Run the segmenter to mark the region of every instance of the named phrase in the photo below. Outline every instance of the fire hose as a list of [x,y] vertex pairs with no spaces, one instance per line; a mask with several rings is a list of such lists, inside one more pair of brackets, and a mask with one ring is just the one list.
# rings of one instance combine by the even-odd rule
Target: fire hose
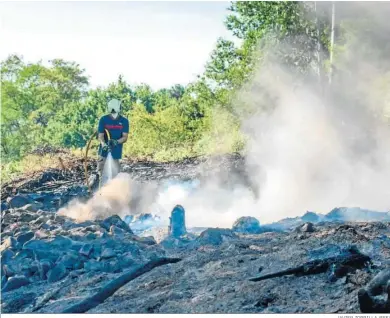
[[[90,146],[92,141],[96,136],[98,132],[96,131],[94,131],[94,132],[89,139],[87,145],[84,160],[84,164],[85,178],[86,184],[88,187],[89,194],[90,193],[92,193],[91,187],[89,183],[88,170],[88,154]],[[107,141],[111,140],[111,136],[108,130],[106,129],[105,128],[105,132],[107,136]]]

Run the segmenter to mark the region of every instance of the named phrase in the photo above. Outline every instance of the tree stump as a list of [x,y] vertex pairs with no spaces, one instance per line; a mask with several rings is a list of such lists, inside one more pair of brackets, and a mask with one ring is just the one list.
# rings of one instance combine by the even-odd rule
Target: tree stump
[[183,235],[186,234],[185,219],[185,212],[184,208],[180,205],[176,205],[172,211],[171,214],[170,220],[170,224],[168,230],[169,235],[173,237],[178,238]]

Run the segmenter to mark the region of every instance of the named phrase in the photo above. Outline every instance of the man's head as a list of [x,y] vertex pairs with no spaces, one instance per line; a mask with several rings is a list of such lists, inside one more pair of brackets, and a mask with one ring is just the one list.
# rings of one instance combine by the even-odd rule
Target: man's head
[[116,99],[112,99],[108,102],[107,107],[107,112],[111,114],[114,118],[117,118],[119,114],[120,110],[120,101]]

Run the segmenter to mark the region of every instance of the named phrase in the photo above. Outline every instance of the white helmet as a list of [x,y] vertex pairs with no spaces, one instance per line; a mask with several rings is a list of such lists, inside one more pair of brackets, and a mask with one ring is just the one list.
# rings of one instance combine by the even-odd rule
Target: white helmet
[[111,114],[116,118],[120,111],[120,104],[121,104],[119,100],[115,99],[112,99],[108,102],[107,107],[107,112]]

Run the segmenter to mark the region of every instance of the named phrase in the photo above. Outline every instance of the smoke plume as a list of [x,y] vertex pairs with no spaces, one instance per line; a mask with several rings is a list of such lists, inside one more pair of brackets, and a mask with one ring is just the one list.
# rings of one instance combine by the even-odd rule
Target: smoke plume
[[[385,114],[390,111],[390,69],[389,64],[390,49],[383,46],[390,43],[389,5],[380,5],[376,3],[337,3],[337,16],[346,21],[350,18],[355,21],[367,19],[376,24],[367,36],[365,28],[352,34],[341,51],[336,51],[332,84],[328,85],[328,78],[323,77],[320,84],[317,77],[303,77],[283,64],[274,53],[279,49],[288,52],[294,50],[286,44],[270,49],[255,70],[253,78],[236,96],[237,107],[245,104],[250,111],[250,116],[241,115],[241,129],[248,139],[246,154],[246,173],[253,187],[249,189],[241,183],[230,189],[220,185],[226,176],[220,175],[207,180],[194,190],[177,184],[158,191],[154,184],[153,191],[138,190],[138,195],[134,193],[134,182],[122,173],[85,204],[75,203],[59,212],[78,219],[89,219],[115,214],[124,215],[138,213],[134,207],[138,205],[138,210],[151,211],[153,204],[160,208],[163,219],[168,220],[168,214],[176,204],[181,204],[186,210],[186,223],[190,226],[209,226],[230,227],[239,216],[255,216],[263,223],[301,215],[309,210],[325,214],[335,207],[347,206],[382,211],[390,210],[390,126]],[[135,197],[142,198],[146,203],[137,205]]]
[[270,49],[256,70],[253,79],[237,94],[236,103],[250,109],[250,116],[242,115],[241,130],[249,139],[247,150],[247,174],[258,191],[257,196],[239,184],[233,191],[221,188],[217,179],[210,180],[192,195],[184,195],[180,203],[186,208],[188,221],[191,225],[230,226],[238,217],[248,215],[255,216],[262,222],[272,222],[287,217],[300,216],[308,210],[325,213],[336,207],[344,206],[386,211],[390,210],[390,127],[385,115],[389,105],[390,80],[389,49],[383,48],[384,37],[390,37],[389,4],[376,7],[377,3],[348,3],[337,7],[337,13],[344,21],[366,19],[373,21],[371,32],[367,36],[365,28],[360,28],[360,33],[354,33],[344,47],[344,52],[337,52],[331,86],[325,76],[319,85],[317,77],[303,77],[295,70],[287,67],[277,57],[276,51],[292,52],[293,48],[284,43]]
[[154,182],[147,183],[140,183],[132,180],[129,174],[124,173],[120,173],[114,178],[109,181],[86,202],[81,202],[78,200],[71,201],[68,206],[59,210],[58,214],[66,216],[79,221],[103,219],[112,215],[118,215],[123,218],[127,215],[136,215],[142,213],[148,213],[152,212],[153,204],[157,194],[157,186]]

